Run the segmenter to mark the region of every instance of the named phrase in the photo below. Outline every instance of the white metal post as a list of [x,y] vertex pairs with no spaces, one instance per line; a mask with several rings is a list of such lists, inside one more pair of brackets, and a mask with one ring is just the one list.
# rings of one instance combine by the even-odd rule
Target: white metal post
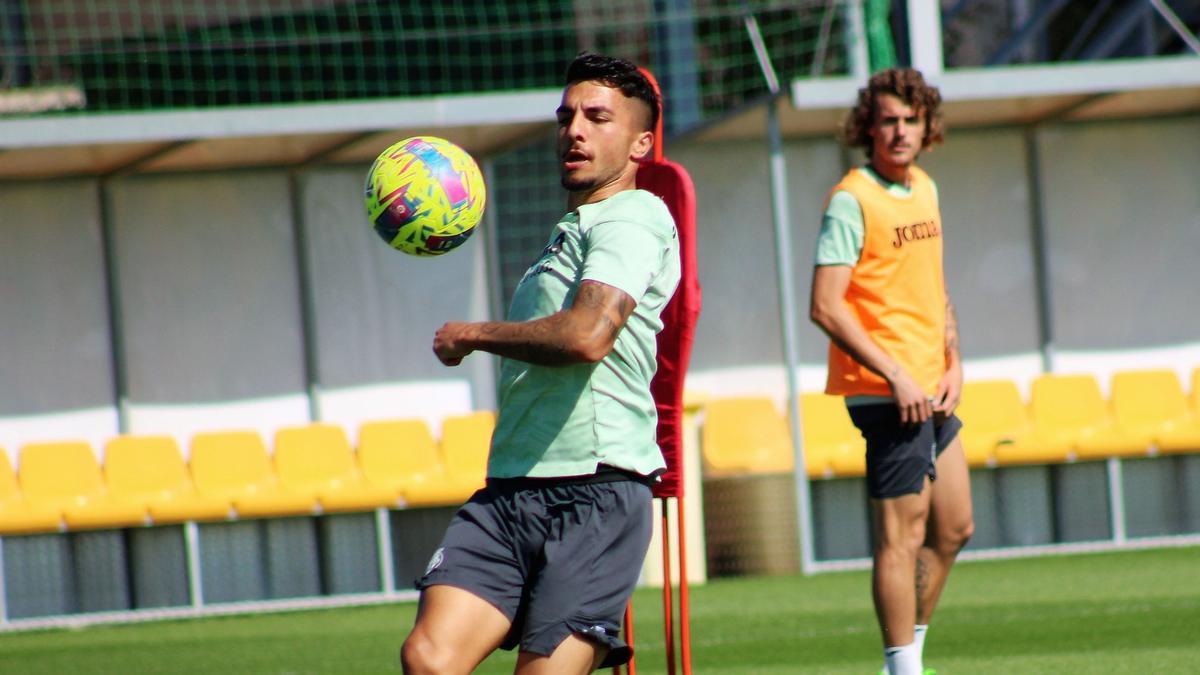
[[801,561],[801,571],[805,574],[813,574],[814,554],[810,494],[802,441],[799,405],[797,304],[793,271],[786,172],[778,112],[780,86],[755,17],[747,12],[745,23],[765,78],[772,95],[767,102],[767,118],[769,149],[769,165],[780,315],[786,371],[788,413],[794,457],[794,468]]
[[1108,458],[1107,463],[1107,474],[1109,485],[1109,497],[1110,519],[1112,526],[1112,534],[1114,542],[1118,545],[1124,545],[1127,540],[1127,527],[1125,517],[1125,504],[1123,486],[1123,473],[1121,460],[1117,458]]
[[193,607],[199,608],[204,605],[202,575],[199,547],[198,524],[193,521],[186,521],[183,526],[184,539],[190,600]]
[[385,595],[392,595],[395,591],[395,584],[394,565],[389,513],[389,509],[381,507],[376,510],[375,514],[377,538],[377,550],[382,590]]
[[940,4],[937,0],[908,0],[907,5],[907,15],[909,27],[909,44],[912,67],[922,72],[927,81],[936,82],[944,72],[943,44],[941,27]]
[[844,17],[846,48],[851,74],[855,82],[866,83],[870,75],[870,62],[862,0],[850,0],[844,4]]

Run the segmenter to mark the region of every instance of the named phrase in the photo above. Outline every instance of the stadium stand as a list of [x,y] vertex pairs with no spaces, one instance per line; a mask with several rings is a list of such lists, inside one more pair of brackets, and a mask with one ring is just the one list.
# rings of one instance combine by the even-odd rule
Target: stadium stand
[[459,491],[455,489],[445,489],[445,469],[435,441],[426,423],[419,419],[405,419],[367,422],[361,425],[359,431],[358,459],[365,477],[373,485],[397,490],[406,506],[442,506],[456,503]]
[[1192,370],[1190,397],[1192,412],[1198,417],[1200,417],[1200,366]]
[[702,435],[702,450],[705,473],[708,477],[746,473],[770,473],[789,472],[793,469],[794,461],[786,422],[771,400],[765,397],[715,399],[706,405]]
[[19,481],[23,494],[39,510],[53,509],[60,511],[68,529],[101,529],[144,525],[149,515],[145,506],[118,501],[108,490],[95,454],[89,443],[81,441],[65,441],[27,444],[20,449],[19,470]]
[[1151,439],[1146,435],[1135,435],[1118,427],[1095,377],[1088,375],[1060,375],[1052,374],[1039,376],[1033,383],[1031,404],[1036,421],[1064,434],[1073,441],[1076,459],[1105,459],[1111,457],[1137,457],[1147,455]]
[[313,496],[298,494],[282,486],[272,468],[266,447],[258,433],[251,431],[200,432],[192,438],[190,465],[193,480],[198,491],[203,495],[232,501],[238,516],[246,518],[311,514],[317,501]]
[[153,522],[158,524],[227,519],[231,514],[231,501],[226,498],[200,495],[192,482],[178,445],[173,437],[161,435],[123,435],[112,439],[105,445],[104,474],[109,490],[116,500],[147,509]]
[[1125,371],[1114,373],[1111,385],[1111,401],[1118,428],[1127,435],[1139,438],[1150,437],[1158,452],[1183,453],[1200,450],[1200,423],[1188,407],[1188,402],[1176,373],[1168,369]]
[[1010,444],[1029,433],[1031,425],[1027,409],[1015,383],[1008,380],[981,380],[965,382],[960,404],[955,413],[964,421],[961,437],[968,462],[971,467],[996,466],[996,451],[999,446]]
[[0,535],[24,534],[59,530],[62,524],[61,513],[52,508],[35,506],[25,499],[17,482],[17,478],[5,449],[0,448]]
[[853,477],[865,475],[865,441],[851,420],[842,398],[821,393],[801,394],[801,411],[803,446],[807,472],[810,477]]
[[477,411],[469,414],[449,416],[443,420],[440,447],[445,470],[443,476],[433,484],[412,484],[406,492],[406,498],[413,503],[430,503],[436,494],[445,503],[462,504],[485,483],[487,459],[491,436],[495,423],[495,413],[488,411]]
[[995,455],[1000,465],[1013,464],[1061,463],[1085,459],[1144,456],[1149,448],[1149,439],[1136,439],[1121,433],[1110,415],[1096,379],[1089,375],[1068,375],[1046,374],[1033,380],[1030,407],[1033,428],[1031,432],[997,448]]
[[368,483],[355,462],[353,451],[344,431],[340,426],[329,424],[311,424],[303,426],[282,428],[276,432],[273,457],[277,473],[283,486],[296,493],[316,498],[324,511],[357,511],[398,506],[400,491]]

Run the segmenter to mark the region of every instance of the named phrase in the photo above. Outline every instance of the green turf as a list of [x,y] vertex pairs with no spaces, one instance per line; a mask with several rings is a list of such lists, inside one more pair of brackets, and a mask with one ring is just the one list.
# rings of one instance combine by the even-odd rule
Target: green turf
[[[1200,666],[1200,548],[1174,549],[960,564],[954,572],[928,637],[925,663],[942,673],[1188,673]],[[396,605],[0,635],[0,672],[25,674],[156,673],[272,674],[397,672],[396,651],[414,616],[412,604]],[[875,673],[881,663],[865,571],[800,578],[786,577],[718,580],[692,590],[693,670],[696,674]],[[635,598],[639,674],[665,673],[658,591],[644,590]],[[510,673],[514,656],[502,652],[483,664],[478,673]]]

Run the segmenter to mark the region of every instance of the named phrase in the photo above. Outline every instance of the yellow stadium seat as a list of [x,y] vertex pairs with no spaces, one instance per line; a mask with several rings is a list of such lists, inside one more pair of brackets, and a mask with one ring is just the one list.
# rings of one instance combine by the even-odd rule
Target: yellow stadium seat
[[1192,412],[1200,418],[1200,367],[1196,367],[1192,372],[1191,377],[1190,399]]
[[1149,449],[1149,439],[1132,437],[1122,432],[1111,417],[1096,380],[1091,375],[1062,375],[1049,374],[1039,376],[1033,383],[1030,407],[1033,424],[1032,432],[1011,444],[998,447],[996,451],[997,460],[1003,464],[1073,461],[1077,459],[1102,459],[1112,457],[1128,457],[1145,455]]
[[1014,382],[1006,380],[981,380],[965,382],[960,403],[955,413],[963,422],[963,428],[960,434],[968,464],[973,467],[992,466],[996,464],[996,450],[1002,445],[1012,444],[1029,433],[1031,425],[1027,408]]
[[277,473],[283,485],[294,492],[315,497],[325,511],[355,511],[397,506],[399,499],[399,491],[374,485],[366,481],[354,460],[353,451],[342,428],[331,424],[312,424],[307,426],[283,428],[276,432],[274,446],[274,460]]
[[1112,379],[1111,400],[1118,427],[1128,435],[1139,438],[1151,437],[1159,452],[1178,453],[1200,451],[1200,422],[1189,406],[1180,382],[1174,371],[1167,369],[1156,370],[1126,371],[1115,373]]
[[32,443],[22,447],[20,453],[19,481],[23,494],[35,508],[60,510],[68,529],[114,528],[143,525],[148,520],[145,506],[120,502],[107,490],[100,468],[90,444],[83,441],[66,442]]
[[449,505],[461,502],[461,490],[447,480],[444,466],[437,446],[427,424],[421,419],[408,419],[370,422],[364,423],[359,430],[358,459],[366,479],[374,485],[398,491],[407,506]]
[[843,397],[817,393],[801,394],[801,416],[806,468],[809,477],[833,476],[844,477],[865,475],[865,440],[850,418]]
[[169,436],[151,435],[144,436],[124,435],[110,440],[105,447],[104,473],[110,491],[116,500],[146,507],[156,524],[175,523],[193,520],[217,520],[227,518],[231,515],[231,503],[228,499],[202,496],[195,490],[176,440]]
[[206,497],[231,500],[239,517],[265,517],[309,514],[315,511],[316,499],[310,495],[298,494],[282,486],[273,470],[262,438],[254,431],[200,432],[192,438],[190,465],[192,477],[197,490]]
[[449,503],[463,503],[477,490],[483,487],[486,481],[487,461],[492,433],[495,425],[495,414],[490,411],[479,411],[463,415],[450,416],[443,419],[440,446],[445,472],[438,485],[411,485],[404,495],[410,503],[433,503],[436,498],[450,499]]
[[62,525],[61,512],[55,509],[31,504],[22,494],[6,450],[0,447],[0,535],[26,534],[40,532],[51,532],[59,530]]
[[705,473],[708,477],[714,477],[750,473],[768,473],[791,472],[794,467],[794,458],[787,423],[771,399],[764,397],[713,399],[705,407],[702,435],[702,451]]

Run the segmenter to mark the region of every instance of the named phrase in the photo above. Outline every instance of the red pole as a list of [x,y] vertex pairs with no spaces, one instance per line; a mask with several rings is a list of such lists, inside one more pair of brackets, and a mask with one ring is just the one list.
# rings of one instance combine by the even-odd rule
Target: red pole
[[663,566],[664,585],[663,590],[663,605],[667,669],[668,675],[675,675],[675,644],[673,620],[674,606],[671,573],[671,560],[669,522],[669,498],[665,497],[660,498],[662,517]]
[[684,498],[681,494],[676,499],[678,512],[680,588],[679,592],[680,608],[680,645],[683,675],[691,675],[689,584],[688,579]]
[[[632,598],[628,603],[625,611],[624,626],[625,640],[628,646],[632,649],[634,646],[634,619],[633,615]],[[628,675],[636,675],[635,657],[632,656],[626,667]],[[621,666],[614,666],[613,671],[613,675],[621,675]]]

